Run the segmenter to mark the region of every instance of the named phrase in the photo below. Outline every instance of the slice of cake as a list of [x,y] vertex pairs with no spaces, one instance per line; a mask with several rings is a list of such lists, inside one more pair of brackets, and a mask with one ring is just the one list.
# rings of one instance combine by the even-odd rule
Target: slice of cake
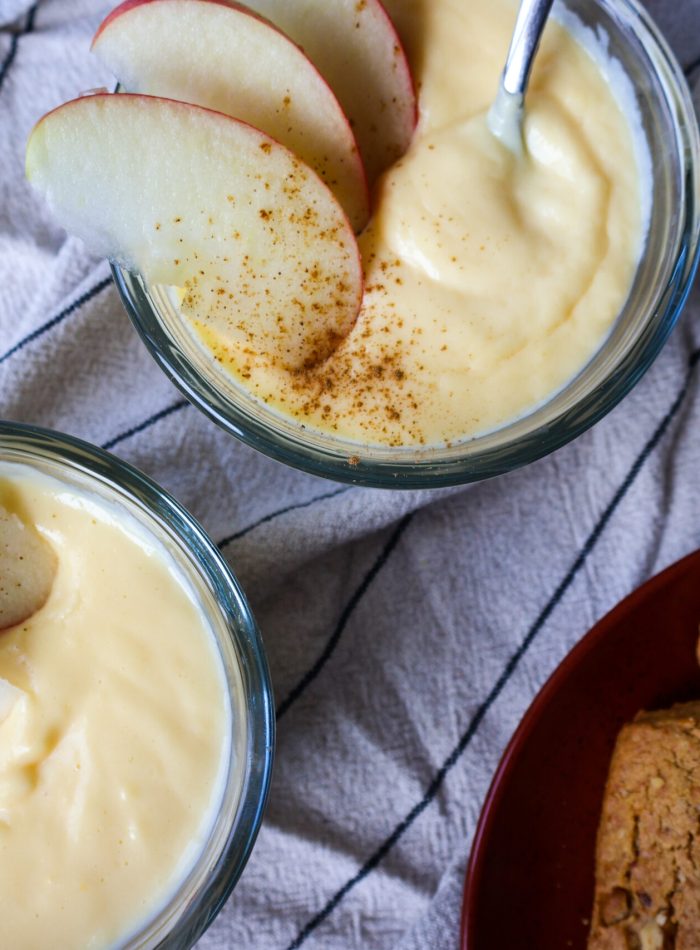
[[609,771],[597,841],[595,895],[588,950],[700,950],[700,702],[691,702],[656,712],[639,714],[618,736]]

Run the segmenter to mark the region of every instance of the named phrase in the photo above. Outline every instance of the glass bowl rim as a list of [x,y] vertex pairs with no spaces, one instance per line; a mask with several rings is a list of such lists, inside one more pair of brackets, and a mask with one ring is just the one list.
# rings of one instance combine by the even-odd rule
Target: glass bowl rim
[[[0,420],[0,451],[18,451],[17,464],[31,464],[31,458],[47,458],[112,488],[116,486],[157,522],[163,522],[191,556],[192,570],[196,569],[214,593],[222,615],[222,627],[228,635],[237,658],[248,679],[249,695],[255,702],[255,712],[251,714],[251,702],[247,703],[247,731],[246,762],[257,761],[258,766],[251,768],[233,817],[241,822],[232,836],[230,827],[222,848],[216,857],[215,872],[192,895],[178,891],[168,900],[165,910],[181,903],[185,910],[177,916],[173,927],[154,947],[190,947],[199,939],[213,921],[229,897],[249,858],[260,828],[269,794],[275,745],[275,711],[270,675],[262,637],[245,595],[235,575],[214,543],[199,523],[172,495],[135,467],[101,448],[69,434],[30,424]],[[137,931],[128,939],[127,946],[137,945],[142,933]],[[144,923],[145,931],[154,924],[152,919]]]
[[[303,440],[303,426],[293,435],[275,427],[275,414],[261,406],[256,407],[266,418],[253,417],[246,409],[221,395],[214,384],[195,368],[168,335],[146,295],[137,291],[143,305],[134,296],[131,274],[117,262],[110,262],[115,284],[130,319],[158,365],[196,408],[236,438],[267,456],[302,471],[336,481],[369,488],[402,489],[438,488],[464,484],[500,475],[540,459],[578,437],[612,410],[632,389],[651,366],[676,325],[691,288],[700,257],[700,217],[698,213],[700,161],[700,138],[694,107],[682,69],[653,19],[637,0],[600,0],[600,5],[616,12],[633,25],[647,55],[664,70],[665,94],[680,115],[671,110],[680,152],[685,201],[679,212],[681,223],[667,283],[662,287],[656,307],[650,311],[638,339],[614,366],[612,373],[571,406],[520,435],[507,439],[510,428],[546,408],[540,407],[500,428],[497,433],[486,433],[456,443],[454,448],[471,446],[488,436],[503,435],[503,441],[471,454],[431,459],[429,450],[415,449],[407,460],[410,450],[377,446],[344,441],[332,446],[332,437],[319,433],[330,445],[314,446]],[[392,457],[373,460],[372,451]]]

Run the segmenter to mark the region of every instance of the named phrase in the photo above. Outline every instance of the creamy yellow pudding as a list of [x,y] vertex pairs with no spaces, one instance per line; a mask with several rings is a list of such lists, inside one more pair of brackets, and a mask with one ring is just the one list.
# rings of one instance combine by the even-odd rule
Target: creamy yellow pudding
[[103,948],[121,945],[171,897],[201,851],[221,801],[230,754],[231,714],[222,663],[205,617],[186,578],[162,545],[124,509],[19,464],[0,463],[0,505],[34,525],[56,554],[57,570],[48,602],[26,622],[0,633],[0,946],[17,950]]
[[234,346],[225,325],[186,316],[197,339],[219,367],[266,405],[308,426],[363,444],[414,446],[448,444],[500,427],[542,403],[575,376],[601,345],[626,300],[644,242],[647,158],[628,82],[590,33],[550,21],[537,59],[527,99],[526,155],[518,160],[487,131],[486,114],[495,96],[514,21],[515,5],[509,0],[390,0],[387,6],[405,42],[419,93],[420,121],[411,149],[379,182],[374,198],[374,218],[360,239],[366,284],[363,308],[352,331],[328,360],[305,371],[290,372],[264,355]]

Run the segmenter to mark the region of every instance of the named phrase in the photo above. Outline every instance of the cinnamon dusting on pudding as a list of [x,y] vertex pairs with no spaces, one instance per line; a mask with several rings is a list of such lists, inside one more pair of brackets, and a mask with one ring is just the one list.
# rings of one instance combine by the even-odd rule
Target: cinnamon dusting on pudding
[[[390,316],[379,318],[363,309],[350,336],[342,337],[329,330],[309,337],[306,342],[306,359],[292,371],[281,361],[265,355],[266,347],[251,328],[235,327],[246,338],[243,346],[234,345],[229,336],[215,335],[201,322],[194,323],[198,333],[216,362],[244,382],[246,386],[266,401],[273,402],[260,386],[260,379],[280,381],[280,389],[274,400],[283,411],[306,425],[322,425],[325,430],[340,432],[349,424],[362,420],[364,437],[398,447],[408,439],[417,444],[425,444],[424,435],[416,421],[419,405],[413,382],[415,360],[408,358],[408,350],[416,348],[420,333],[415,333],[407,342],[399,335],[405,328],[404,319],[398,314],[385,284],[400,282],[401,261],[394,259],[379,263],[376,275],[366,280],[365,301],[376,300],[375,306]],[[280,313],[277,318],[278,333],[283,336],[286,331],[286,316]],[[291,314],[299,306],[299,301],[291,300],[288,309]],[[308,275],[311,281],[319,276],[312,271]]]

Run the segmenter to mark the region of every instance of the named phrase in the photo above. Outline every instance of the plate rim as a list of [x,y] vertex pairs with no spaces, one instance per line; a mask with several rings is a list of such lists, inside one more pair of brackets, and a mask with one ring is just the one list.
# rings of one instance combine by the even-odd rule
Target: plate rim
[[482,875],[483,858],[495,818],[496,809],[507,785],[507,777],[513,764],[530,735],[545,713],[552,695],[558,692],[562,685],[581,661],[595,649],[611,628],[616,626],[624,616],[637,607],[639,603],[694,569],[700,572],[700,549],[696,549],[668,566],[635,588],[599,619],[568,652],[548,677],[529,705],[508,742],[495,771],[483,803],[475,830],[465,873],[460,921],[460,950],[478,950],[474,922]]

